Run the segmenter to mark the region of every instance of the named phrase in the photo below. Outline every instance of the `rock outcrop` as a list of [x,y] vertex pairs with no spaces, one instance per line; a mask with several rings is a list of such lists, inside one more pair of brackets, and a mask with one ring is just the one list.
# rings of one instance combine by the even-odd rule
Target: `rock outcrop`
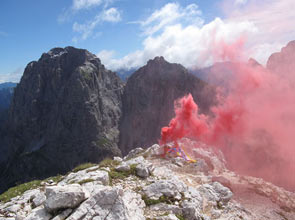
[[67,47],[65,48],[55,48],[43,54],[39,60],[28,63],[21,80],[15,89],[15,93],[12,101],[6,126],[0,142],[0,187],[1,191],[17,182],[54,175],[58,173],[65,173],[77,165],[84,162],[97,162],[108,156],[120,155],[120,151],[117,146],[119,135],[118,124],[121,113],[121,96],[123,84],[118,76],[105,68],[97,57],[86,50]]
[[181,65],[167,62],[163,57],[157,57],[151,60],[144,66],[131,75],[127,82],[124,92],[122,101],[123,105],[122,111],[122,116],[120,124],[120,139],[119,146],[123,154],[127,154],[132,149],[139,147],[148,147],[159,140],[162,126],[167,125],[174,114],[173,105],[175,100],[191,92],[202,113],[208,112],[211,104],[214,103],[215,89],[203,81],[191,74]]
[[[175,165],[172,158],[162,158],[160,145],[154,145],[146,150],[137,149],[137,154],[133,153],[124,158],[115,157],[113,161],[107,160],[99,164],[77,172],[71,172],[56,181],[49,180],[41,182],[40,186],[27,191],[22,195],[12,198],[4,203],[0,203],[0,219],[4,220],[21,219],[55,219],[78,220],[82,219],[111,220],[143,220],[147,219],[166,220],[188,219],[186,220],[215,219],[274,220],[281,219],[295,219],[295,194],[275,186],[260,179],[246,176],[240,176],[226,169],[226,165],[222,154],[219,150],[198,143],[200,148],[194,148],[192,155],[198,161],[208,164],[209,169],[203,172],[200,163],[190,163],[184,162],[182,166]],[[150,170],[152,174],[142,177],[131,170],[140,165]],[[130,166],[130,170],[116,170],[123,164]],[[109,181],[101,181],[101,176],[106,176]],[[182,143],[190,144],[190,140],[186,140]],[[85,180],[84,176],[88,175],[89,179]]]

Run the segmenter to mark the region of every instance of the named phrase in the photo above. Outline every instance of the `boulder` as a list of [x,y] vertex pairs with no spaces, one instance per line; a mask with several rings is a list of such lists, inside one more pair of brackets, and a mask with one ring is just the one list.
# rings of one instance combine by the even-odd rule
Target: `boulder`
[[61,209],[76,208],[80,203],[86,199],[85,194],[85,193],[80,185],[76,184],[71,184],[73,185],[63,186],[55,186],[47,187],[45,192],[46,198],[44,206],[48,212],[53,212]]
[[92,169],[91,168],[79,171],[75,173],[71,173],[64,178],[58,185],[65,185],[71,183],[78,183],[85,180],[92,180],[96,182],[97,184],[108,185],[109,183],[109,175],[107,171],[101,170],[97,168],[92,168],[93,169],[95,169],[94,171],[90,172],[88,171]]
[[145,219],[143,212],[144,203],[140,195],[133,192],[125,192],[121,189],[116,187],[100,187],[94,192],[92,196],[80,205],[66,220],[76,220],[81,219],[88,220],[93,219],[98,220],[102,220],[106,219],[111,220],[141,220]]
[[121,164],[115,167],[115,170],[121,172],[125,172],[130,171],[130,167],[127,163],[123,162]]
[[175,198],[173,199],[179,200],[182,198],[182,194],[180,193],[184,193],[187,189],[187,186],[182,182],[176,178],[168,180],[160,180],[156,181],[153,183],[144,187],[143,190],[143,192],[148,198],[156,200],[160,198],[161,196],[165,196],[171,198]]
[[127,156],[124,157],[124,160],[128,160],[134,157],[139,156],[137,155],[141,153],[145,150],[142,148],[136,148],[134,149],[133,149],[129,152]]
[[35,197],[33,200],[33,206],[36,207],[40,206],[41,205],[45,202],[46,198],[45,194],[43,193],[45,192],[39,192]]
[[136,175],[140,177],[145,178],[149,176],[150,174],[150,172],[147,164],[141,163],[142,164],[138,164],[136,167]]

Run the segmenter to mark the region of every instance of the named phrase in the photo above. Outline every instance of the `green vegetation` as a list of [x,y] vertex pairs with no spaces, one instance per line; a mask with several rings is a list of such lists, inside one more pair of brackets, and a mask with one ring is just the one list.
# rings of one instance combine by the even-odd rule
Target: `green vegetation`
[[42,180],[46,182],[50,180],[54,181],[56,183],[60,182],[63,178],[65,176],[59,175],[56,176],[47,178],[48,179]]
[[170,197],[164,196],[164,195],[160,197],[161,198],[155,200],[153,199],[148,198],[146,195],[142,195],[142,201],[143,199],[147,207],[148,206],[154,205],[160,203],[173,204],[174,200],[173,198],[168,198]]
[[47,182],[50,180],[54,181],[56,183],[60,182],[62,180],[63,176],[61,175],[57,175],[57,176],[46,178],[48,179],[40,180],[35,180],[25,183],[18,185],[7,190],[7,191],[0,195],[0,201],[4,202],[4,203],[8,202],[11,198],[22,195],[25,191],[33,189],[35,189],[41,186],[41,182]]
[[136,175],[136,168],[137,164],[133,164],[131,165],[130,166],[130,170],[128,171],[116,171],[115,168],[112,167],[110,171],[109,172],[110,183],[112,183],[112,180],[117,179],[124,179],[130,176],[131,175]]
[[90,179],[85,179],[78,182],[78,184],[80,184],[81,185],[86,183],[96,181],[94,179],[88,178]]
[[99,165],[101,167],[111,167],[109,168],[116,166],[120,164],[120,162],[113,160],[109,158],[106,158],[100,162]]
[[83,68],[84,69],[80,68],[80,73],[84,79],[86,79],[88,81],[92,80],[91,79],[91,73],[87,70]]
[[85,164],[81,164],[76,167],[72,170],[72,172],[76,172],[89,168],[97,165],[98,164],[90,163],[83,163]]
[[5,203],[9,201],[10,199],[23,194],[25,191],[37,188],[39,187],[42,181],[40,180],[35,180],[30,182],[22,184],[21,184],[17,186],[11,188],[2,194],[0,196],[0,201],[1,201]]
[[180,220],[187,220],[182,216],[184,215],[178,214],[176,214],[176,217]]

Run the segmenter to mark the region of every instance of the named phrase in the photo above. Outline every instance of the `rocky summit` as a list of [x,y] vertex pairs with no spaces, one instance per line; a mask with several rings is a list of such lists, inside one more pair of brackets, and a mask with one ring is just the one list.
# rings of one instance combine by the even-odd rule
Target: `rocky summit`
[[64,48],[55,48],[43,54],[39,60],[29,63],[25,69],[22,79],[15,89],[14,96],[10,108],[4,131],[0,139],[0,189],[2,190],[17,183],[36,178],[43,178],[60,173],[64,173],[83,162],[97,162],[108,156],[120,155],[121,153],[117,146],[119,135],[118,124],[121,113],[121,96],[123,84],[118,76],[105,68],[97,57],[86,50],[68,47]]
[[[222,153],[216,149],[198,142],[199,147],[192,149],[192,157],[198,162],[194,163],[188,163],[181,158],[162,158],[163,148],[156,144],[145,150],[141,148],[134,149],[124,158],[116,157],[112,160],[103,160],[100,164],[78,167],[64,176],[52,177],[27,186],[28,191],[24,190],[24,184],[10,190],[1,196],[0,215],[0,220],[10,220],[14,219],[23,220],[48,219],[59,220],[63,219],[70,220],[90,219],[103,220],[202,220],[218,219],[231,220],[235,219],[254,220],[271,220],[286,219],[290,220],[295,218],[295,194],[284,190],[260,179],[246,176],[240,176],[226,169],[226,163]],[[182,141],[188,145],[191,141],[187,139]]]
[[295,83],[295,79],[294,75],[295,69],[295,62],[294,64],[295,56],[295,40],[289,42],[286,46],[282,48],[280,52],[273,53],[269,58],[267,62],[267,69],[268,69],[277,74],[281,77],[285,77],[289,80],[292,79],[292,82]]
[[174,116],[174,101],[179,98],[191,93],[199,108],[202,113],[208,112],[210,106],[214,103],[215,97],[215,88],[206,83],[187,71],[182,65],[168,62],[162,57],[157,57],[152,60],[149,60],[147,64],[135,72],[128,80],[124,92],[122,100],[122,117],[120,123],[120,139],[119,146],[123,154],[127,154],[130,150],[139,146],[143,147],[147,147],[156,142],[160,139],[161,128],[169,123],[170,119]]

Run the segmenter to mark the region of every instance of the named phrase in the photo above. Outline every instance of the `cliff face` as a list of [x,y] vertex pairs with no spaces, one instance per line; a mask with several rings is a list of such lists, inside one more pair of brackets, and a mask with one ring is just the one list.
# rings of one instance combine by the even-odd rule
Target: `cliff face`
[[96,162],[108,156],[121,155],[117,145],[119,133],[118,124],[121,113],[121,93],[123,85],[118,76],[104,67],[96,56],[85,50],[69,47],[63,48],[55,48],[43,54],[38,61],[29,63],[20,82],[17,87],[12,101],[6,126],[0,142],[0,155],[1,190],[18,181],[23,181],[33,178],[40,178],[59,173],[63,173],[80,163],[89,161]]
[[128,80],[124,92],[122,101],[123,105],[122,110],[122,117],[120,123],[120,139],[119,146],[123,154],[127,154],[132,149],[136,147],[146,147],[158,141],[160,137],[162,127],[167,125],[174,114],[174,110],[173,106],[175,100],[191,92],[202,113],[209,111],[209,107],[214,101],[215,90],[206,83],[188,72],[182,65],[169,63],[162,57],[157,57],[153,60],[150,60],[146,65],[135,72]]

